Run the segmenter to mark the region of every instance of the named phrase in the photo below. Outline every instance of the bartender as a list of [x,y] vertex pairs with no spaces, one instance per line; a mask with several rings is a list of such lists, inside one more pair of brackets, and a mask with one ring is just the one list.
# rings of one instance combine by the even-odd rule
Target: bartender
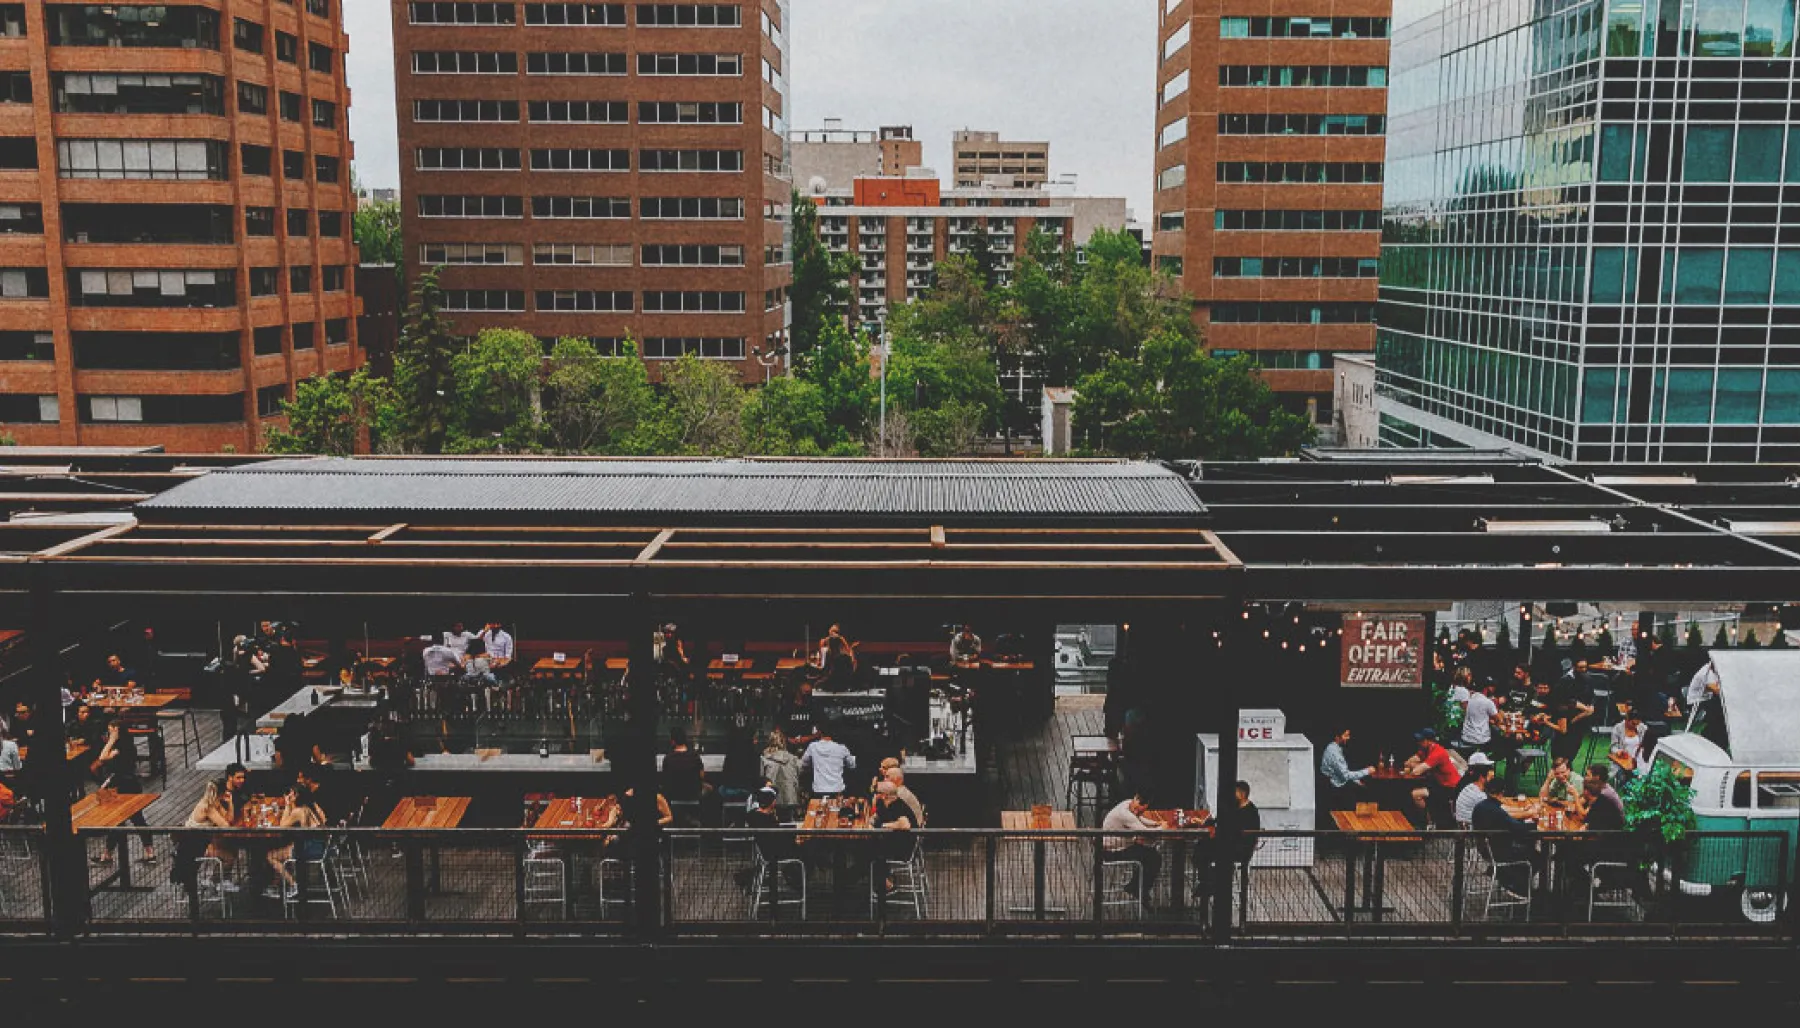
[[816,739],[818,720],[813,695],[813,683],[802,679],[796,693],[784,709],[781,720],[782,728],[788,744],[795,747],[804,747]]
[[970,626],[965,624],[954,634],[950,644],[950,656],[953,664],[969,664],[977,662],[981,656],[983,645],[981,638],[975,634]]

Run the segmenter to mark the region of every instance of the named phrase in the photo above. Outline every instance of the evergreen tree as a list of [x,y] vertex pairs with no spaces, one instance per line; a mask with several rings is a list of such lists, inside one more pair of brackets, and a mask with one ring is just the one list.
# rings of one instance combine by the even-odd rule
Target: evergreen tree
[[413,301],[405,313],[395,359],[395,387],[401,406],[401,434],[406,449],[427,454],[443,453],[455,406],[454,345],[449,324],[442,315],[444,296],[439,283],[440,267],[423,272],[415,289]]
[[1704,638],[1701,628],[1696,621],[1690,621],[1687,631],[1685,644],[1688,648],[1697,650],[1704,647]]
[[1727,626],[1722,622],[1718,629],[1713,642],[1713,648],[1718,649],[1726,649],[1730,647],[1729,636]]
[[1762,648],[1754,628],[1747,628],[1743,635],[1738,648],[1751,649]]
[[818,345],[831,324],[841,325],[844,319],[836,311],[847,304],[851,294],[851,282],[861,264],[853,254],[833,254],[825,245],[818,232],[818,209],[815,203],[795,191],[792,198],[793,280],[788,293],[794,315],[789,337],[792,354],[796,362]]

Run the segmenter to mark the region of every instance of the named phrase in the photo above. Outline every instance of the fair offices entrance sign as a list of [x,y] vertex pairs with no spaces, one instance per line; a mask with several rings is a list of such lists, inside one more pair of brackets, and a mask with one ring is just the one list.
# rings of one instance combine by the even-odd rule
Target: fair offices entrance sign
[[1347,688],[1378,688],[1409,689],[1422,687],[1426,652],[1427,618],[1422,614],[1345,615],[1343,626],[1340,683]]

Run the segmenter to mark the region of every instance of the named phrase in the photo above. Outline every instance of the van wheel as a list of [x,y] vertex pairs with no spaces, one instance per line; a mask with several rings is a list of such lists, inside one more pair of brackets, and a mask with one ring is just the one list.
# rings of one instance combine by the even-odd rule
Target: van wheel
[[1754,924],[1771,924],[1778,918],[1780,910],[1780,901],[1776,891],[1766,888],[1745,888],[1740,894],[1740,913],[1746,922]]

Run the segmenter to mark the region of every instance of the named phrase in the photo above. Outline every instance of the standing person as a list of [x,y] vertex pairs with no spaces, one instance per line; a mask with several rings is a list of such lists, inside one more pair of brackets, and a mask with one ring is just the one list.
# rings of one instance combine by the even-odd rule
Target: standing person
[[821,641],[818,666],[824,674],[820,686],[828,690],[843,690],[851,686],[858,670],[858,662],[855,652],[855,645],[842,634],[840,625],[834,623],[830,626],[827,634]]
[[[1142,894],[1147,904],[1160,876],[1162,853],[1144,833],[1162,831],[1162,826],[1143,817],[1148,806],[1142,795],[1134,795],[1113,808],[1103,820],[1101,828],[1104,833],[1102,863],[1138,863],[1143,869]],[[1129,891],[1139,883],[1129,880],[1125,886]]]
[[1416,814],[1429,825],[1444,829],[1454,828],[1453,808],[1456,789],[1461,781],[1462,773],[1446,748],[1438,744],[1435,730],[1428,727],[1417,733],[1418,750],[1404,765],[1405,774],[1424,779],[1424,784],[1413,792],[1413,802]]
[[950,644],[950,657],[953,664],[971,663],[980,659],[983,647],[982,640],[974,632],[971,626],[965,624],[954,634]]
[[[117,719],[108,723],[97,763],[103,770],[104,777],[99,788],[113,790],[121,794],[134,795],[142,794],[144,789],[136,774],[137,752],[131,735]],[[104,865],[111,863],[115,853],[122,859],[128,859],[124,853],[125,836],[115,835],[110,838],[110,852],[92,858],[95,864]],[[139,834],[142,845],[141,863],[153,866],[157,861],[153,835],[146,831]],[[151,827],[141,811],[130,818],[130,823],[144,829]]]
[[489,660],[497,670],[507,668],[513,663],[515,655],[515,641],[500,622],[488,622],[478,637],[483,644]]
[[1466,752],[1472,752],[1490,747],[1493,739],[1492,722],[1499,712],[1499,707],[1492,695],[1492,686],[1485,686],[1478,691],[1471,691],[1467,699],[1461,733],[1461,741]]
[[706,781],[703,758],[691,748],[686,734],[681,728],[674,728],[670,735],[670,752],[664,756],[661,771],[661,793],[671,802],[699,804],[711,788]]
[[813,693],[814,687],[811,681],[802,680],[797,687],[796,693],[783,712],[781,730],[788,745],[803,747],[818,738],[818,721]]
[[18,743],[13,739],[8,728],[0,727],[0,774],[11,774],[20,771],[23,766]]
[[811,770],[811,793],[816,798],[829,798],[841,796],[846,790],[845,772],[856,767],[855,757],[847,747],[835,741],[831,727],[827,726],[819,731],[817,740],[808,746],[801,760],[802,771]]
[[1641,773],[1651,754],[1645,744],[1649,736],[1649,729],[1635,705],[1628,710],[1625,719],[1613,727],[1610,739],[1610,755],[1615,758],[1627,758],[1620,766],[1628,762],[1633,773]]
[[761,774],[770,784],[777,797],[776,804],[784,819],[793,819],[801,806],[801,760],[790,751],[782,731],[777,729],[770,732],[760,763]]

